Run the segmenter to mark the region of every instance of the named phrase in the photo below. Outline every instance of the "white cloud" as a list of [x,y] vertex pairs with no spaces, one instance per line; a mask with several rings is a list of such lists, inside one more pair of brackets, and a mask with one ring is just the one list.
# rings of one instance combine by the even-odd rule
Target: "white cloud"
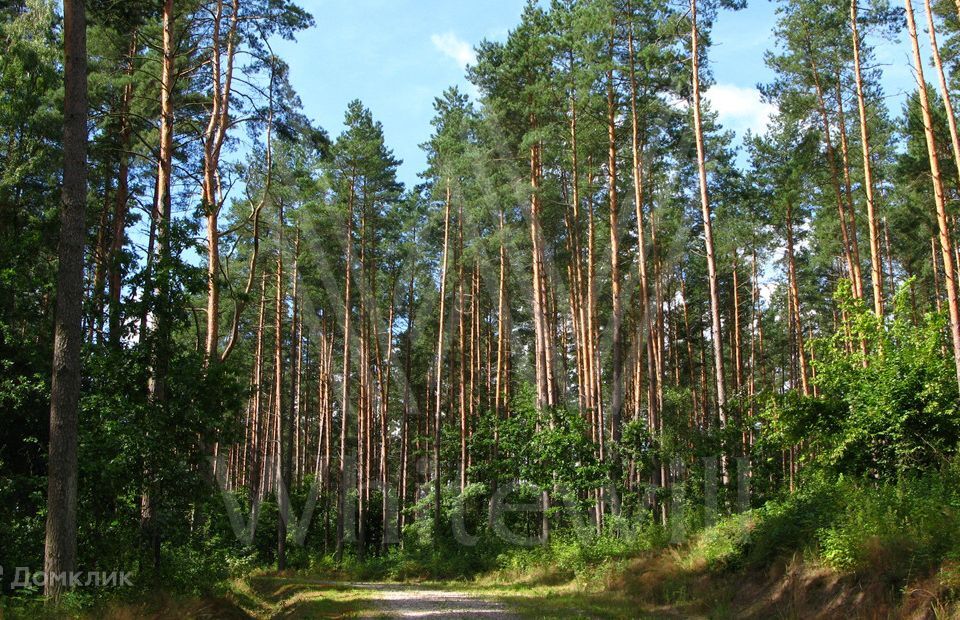
[[748,129],[757,134],[764,131],[771,117],[777,112],[774,105],[762,101],[760,93],[756,88],[748,87],[742,87],[731,84],[716,84],[705,93],[705,97],[709,102],[711,108],[717,112],[720,121],[725,128],[732,129],[741,135]]
[[476,54],[472,46],[452,32],[447,32],[442,34],[435,34],[431,35],[431,41],[437,50],[456,61],[462,67],[476,62]]

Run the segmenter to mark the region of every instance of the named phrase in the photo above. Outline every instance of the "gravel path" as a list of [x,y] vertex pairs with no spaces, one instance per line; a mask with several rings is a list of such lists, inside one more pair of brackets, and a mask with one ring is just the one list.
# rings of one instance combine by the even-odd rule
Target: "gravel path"
[[360,588],[378,591],[375,597],[378,610],[372,617],[449,619],[464,618],[483,618],[493,620],[519,620],[519,616],[511,612],[501,603],[476,597],[460,592],[422,588],[415,585],[364,583],[352,585]]

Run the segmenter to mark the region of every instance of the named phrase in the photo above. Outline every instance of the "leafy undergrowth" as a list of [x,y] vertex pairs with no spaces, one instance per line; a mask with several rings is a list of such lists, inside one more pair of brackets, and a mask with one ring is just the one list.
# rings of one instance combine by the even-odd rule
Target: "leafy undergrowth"
[[635,553],[597,554],[587,559],[575,553],[576,545],[561,540],[545,549],[516,553],[501,559],[502,567],[465,586],[478,592],[498,597],[531,617],[672,617],[801,618],[870,617],[939,618],[960,617],[960,479],[953,471],[887,484],[876,484],[844,480],[813,484],[787,498],[744,513],[728,516],[679,545],[655,544]]

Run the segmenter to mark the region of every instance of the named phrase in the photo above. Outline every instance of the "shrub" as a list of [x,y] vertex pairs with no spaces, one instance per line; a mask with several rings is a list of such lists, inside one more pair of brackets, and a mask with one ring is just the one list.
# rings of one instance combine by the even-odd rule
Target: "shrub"
[[847,483],[843,484],[846,506],[835,521],[824,526],[819,533],[823,558],[831,565],[839,569],[856,571],[868,569],[896,577],[906,577],[909,573],[927,571],[960,552],[960,484],[957,480],[956,466],[943,471],[915,477],[906,477],[894,483]]

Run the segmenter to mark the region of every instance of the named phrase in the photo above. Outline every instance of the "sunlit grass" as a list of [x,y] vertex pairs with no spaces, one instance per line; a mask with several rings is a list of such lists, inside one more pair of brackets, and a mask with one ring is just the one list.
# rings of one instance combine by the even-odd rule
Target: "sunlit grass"
[[256,610],[246,609],[253,617],[275,618],[344,618],[355,617],[374,609],[373,592],[344,583],[333,582],[311,576],[272,574],[262,574],[238,581],[235,591],[239,594],[247,594],[256,604]]

